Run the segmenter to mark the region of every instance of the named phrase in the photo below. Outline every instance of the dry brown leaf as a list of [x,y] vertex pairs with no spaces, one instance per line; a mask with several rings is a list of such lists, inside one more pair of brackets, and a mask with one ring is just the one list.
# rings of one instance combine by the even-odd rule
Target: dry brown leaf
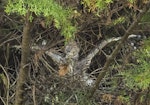
[[66,76],[64,75],[68,74],[69,71],[67,65],[60,65],[59,68],[59,76]]
[[102,100],[105,102],[112,102],[112,100],[114,96],[110,94],[106,94],[102,95]]

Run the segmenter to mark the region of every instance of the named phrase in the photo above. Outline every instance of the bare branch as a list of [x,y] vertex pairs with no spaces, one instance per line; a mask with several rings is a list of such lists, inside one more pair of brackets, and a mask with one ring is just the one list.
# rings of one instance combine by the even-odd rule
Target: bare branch
[[136,20],[133,21],[133,22],[125,33],[123,37],[121,39],[119,43],[113,51],[111,55],[108,57],[107,58],[106,62],[102,70],[102,71],[98,76],[95,84],[91,91],[90,95],[90,99],[94,94],[95,92],[98,87],[100,82],[104,77],[109,70],[108,68],[110,64],[113,60],[121,48],[123,44],[127,39],[129,36],[129,35],[132,31],[137,25],[140,20],[141,20],[142,16],[146,13],[150,6],[150,2],[149,1],[147,5],[145,5],[145,7],[141,13],[140,12]]

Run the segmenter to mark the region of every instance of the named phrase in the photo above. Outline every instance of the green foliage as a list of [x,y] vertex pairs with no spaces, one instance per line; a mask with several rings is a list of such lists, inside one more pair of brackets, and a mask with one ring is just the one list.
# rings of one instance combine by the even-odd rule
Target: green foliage
[[134,53],[135,58],[136,56],[137,62],[139,64],[135,65],[134,65],[127,70],[125,70],[125,71],[121,73],[125,78],[124,79],[125,85],[131,89],[135,90],[135,91],[140,89],[143,90],[147,90],[149,88],[150,84],[150,74],[149,76],[150,72],[150,45],[149,47],[150,43],[150,39],[149,39],[144,42],[144,46],[141,49]]
[[127,105],[131,105],[129,96],[125,96],[119,95],[118,97],[117,95],[117,100],[121,103]]
[[105,9],[107,6],[107,4],[113,3],[113,0],[97,0],[96,6],[101,10]]
[[127,0],[131,3],[135,3],[137,1],[135,0]]
[[[7,5],[6,8],[5,12],[9,14],[12,13],[16,13],[20,15],[25,16],[27,12],[28,11],[29,11],[36,14],[38,16],[43,16],[47,18],[48,20],[48,17],[51,21],[51,17],[53,19],[55,24],[56,28],[61,29],[62,36],[63,34],[67,40],[74,37],[75,36],[73,36],[76,31],[76,27],[73,26],[70,20],[71,16],[70,14],[72,13],[71,9],[66,9],[59,5],[55,2],[53,1],[55,0],[12,0],[14,1],[10,0],[9,0]],[[33,19],[33,18],[31,15],[30,18],[31,22]]]
[[80,3],[83,4],[85,8],[88,8],[89,12],[94,12],[98,10],[99,11],[101,11],[107,7],[107,4],[109,4],[113,2],[113,0],[84,0]]
[[50,98],[51,95],[46,95],[44,100],[45,102],[46,103],[42,105],[45,105],[52,103],[50,104],[54,105],[56,104],[59,105],[69,105],[73,104],[82,105],[97,105],[95,101],[93,99],[87,100],[87,91],[81,90],[82,89],[78,89],[75,91],[66,91],[64,92],[60,91],[56,93],[58,94],[54,94],[56,95],[52,97],[54,98]]
[[87,94],[87,91],[79,90],[77,90],[75,94],[76,97],[78,102],[78,105],[97,105],[95,101],[91,99],[89,100],[87,100],[87,98],[89,94]]
[[120,17],[118,18],[113,21],[113,25],[117,25],[118,24],[126,22],[125,21],[125,17]]
[[141,22],[150,22],[150,12],[148,12],[142,17]]

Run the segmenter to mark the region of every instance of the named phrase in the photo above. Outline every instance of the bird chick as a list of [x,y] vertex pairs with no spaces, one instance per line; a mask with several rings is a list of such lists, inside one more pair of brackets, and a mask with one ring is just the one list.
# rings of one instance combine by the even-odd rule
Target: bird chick
[[67,59],[69,59],[78,60],[79,54],[80,49],[79,48],[76,42],[74,41],[72,41],[68,43],[65,48],[66,58]]

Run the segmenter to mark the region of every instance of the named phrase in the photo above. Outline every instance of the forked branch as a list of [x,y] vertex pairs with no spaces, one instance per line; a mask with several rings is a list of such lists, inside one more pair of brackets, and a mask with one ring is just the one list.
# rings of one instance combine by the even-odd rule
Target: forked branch
[[94,94],[99,85],[99,84],[109,70],[110,69],[108,69],[110,64],[116,56],[119,51],[121,48],[123,44],[127,39],[129,36],[129,35],[132,31],[138,24],[142,17],[148,10],[150,6],[150,2],[148,2],[145,6],[145,7],[142,12],[138,14],[137,19],[133,21],[133,22],[127,30],[124,35],[121,39],[119,43],[113,51],[111,55],[107,57],[106,63],[105,64],[101,72],[98,76],[94,86],[91,91],[90,94],[89,98],[91,98]]

